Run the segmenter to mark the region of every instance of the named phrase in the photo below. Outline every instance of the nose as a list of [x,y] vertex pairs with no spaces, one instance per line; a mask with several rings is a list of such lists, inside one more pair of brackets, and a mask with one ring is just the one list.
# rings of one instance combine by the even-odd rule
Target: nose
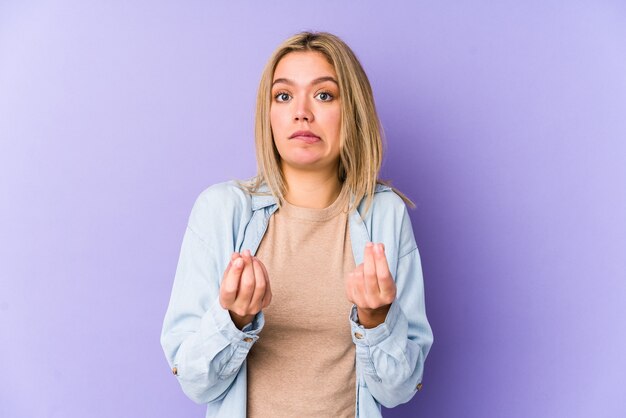
[[306,98],[297,101],[295,105],[294,114],[294,121],[301,122],[303,121],[312,122],[314,118],[313,113],[311,110],[309,102]]

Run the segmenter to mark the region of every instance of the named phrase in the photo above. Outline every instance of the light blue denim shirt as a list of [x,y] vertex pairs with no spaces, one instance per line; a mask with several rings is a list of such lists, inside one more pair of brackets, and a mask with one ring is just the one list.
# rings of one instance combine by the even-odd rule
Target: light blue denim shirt
[[[232,252],[247,249],[256,253],[271,216],[279,207],[271,195],[248,195],[232,181],[211,186],[200,194],[193,207],[183,241],[172,292],[161,335],[161,343],[168,362],[186,395],[195,402],[207,404],[206,417],[246,418],[247,387],[246,356],[259,337],[264,325],[264,317],[262,312],[242,330],[236,329],[227,311],[221,307],[218,299],[220,282]],[[421,262],[407,210],[401,198],[386,186],[378,184],[372,204],[362,220],[363,203],[349,216],[349,229],[355,263],[362,264],[365,245],[369,241],[384,243],[389,267],[397,286],[397,298],[392,304],[384,323],[372,329],[365,329],[359,324],[354,305],[346,324],[346,332],[351,332],[356,349],[356,380],[355,397],[357,417],[381,417],[380,406],[391,407],[409,401],[421,386],[424,363],[433,341],[433,335],[426,316]],[[302,367],[315,367],[303,359]]]

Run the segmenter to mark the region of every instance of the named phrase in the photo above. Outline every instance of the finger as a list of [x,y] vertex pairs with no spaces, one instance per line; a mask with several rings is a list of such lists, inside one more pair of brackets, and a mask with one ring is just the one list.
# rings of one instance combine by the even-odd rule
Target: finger
[[223,276],[224,277],[226,277],[227,276],[229,271],[232,266],[232,264],[236,259],[240,257],[239,253],[235,252],[231,254],[231,257]]
[[251,253],[249,249],[246,249],[240,253],[240,255],[243,259],[244,257],[244,261],[251,261],[252,258]]
[[381,293],[386,295],[393,294],[395,297],[395,283],[391,275],[388,265],[384,249],[384,245],[381,243],[374,245],[374,255],[376,266],[376,273],[378,280],[378,286]]
[[265,266],[261,261],[260,259],[256,258],[263,271],[264,276],[266,283],[266,287],[265,294],[263,300],[263,308],[266,308],[270,303],[272,298],[271,285],[269,275]]
[[262,309],[263,305],[263,298],[265,294],[266,288],[266,282],[264,272],[259,262],[256,258],[252,258],[252,263],[255,279],[255,287],[253,295],[251,301],[250,305],[253,311],[250,313],[256,314]]
[[385,253],[384,245],[382,243],[374,244],[374,259],[375,261],[376,273],[379,278],[382,277],[390,276],[390,272],[387,261]]
[[268,286],[269,284],[269,275],[265,266],[263,263],[259,258],[255,257],[254,258],[258,263],[262,270],[263,274],[265,278],[268,282]]
[[381,290],[380,299],[384,304],[388,304],[392,303],[395,299],[396,295],[396,284],[391,276],[388,276],[382,279],[379,279],[379,286]]
[[239,306],[245,310],[249,307],[254,292],[255,282],[254,272],[252,264],[252,259],[249,250],[245,250],[242,254],[244,265],[241,277],[239,288],[237,295],[236,301]]
[[363,267],[364,283],[364,290],[365,294],[369,297],[376,297],[380,294],[380,290],[378,286],[378,281],[376,273],[376,265],[374,253],[374,246],[372,242],[368,242],[365,247]]
[[353,280],[352,285],[353,303],[359,307],[367,307],[367,303],[365,287],[365,282],[364,273],[360,271],[355,271],[353,275]]
[[346,294],[350,293],[348,298],[352,303],[356,304],[356,300],[359,296],[356,294],[358,285],[357,284],[357,280],[362,280],[363,276],[363,262],[357,266],[351,272],[346,275]]
[[228,264],[231,266],[226,270],[224,278],[220,287],[220,302],[223,308],[228,308],[235,302],[240,281],[240,279],[244,263],[243,259],[239,258]]

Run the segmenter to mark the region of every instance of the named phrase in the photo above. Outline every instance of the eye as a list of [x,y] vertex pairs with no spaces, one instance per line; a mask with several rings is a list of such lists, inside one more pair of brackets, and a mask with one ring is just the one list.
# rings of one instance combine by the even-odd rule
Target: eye
[[282,92],[280,92],[276,94],[275,93],[274,97],[277,102],[287,102],[291,97],[288,93]]
[[333,98],[334,98],[332,94],[328,92],[319,92],[315,97],[324,102],[327,102],[333,100]]

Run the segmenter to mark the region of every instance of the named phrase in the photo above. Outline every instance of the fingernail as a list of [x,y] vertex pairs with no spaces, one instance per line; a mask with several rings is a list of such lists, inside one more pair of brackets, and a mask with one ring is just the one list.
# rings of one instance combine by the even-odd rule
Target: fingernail
[[251,253],[249,249],[245,249],[247,250],[244,250],[244,255],[249,257],[250,255],[251,257]]
[[381,244],[377,244],[375,247],[375,250],[377,254],[383,253],[382,252],[382,246]]
[[238,259],[234,261],[234,266],[239,268],[240,267],[242,266],[243,262],[244,261],[240,258],[238,258]]
[[366,245],[366,247],[372,247],[373,245],[373,243],[371,242],[367,242]]

